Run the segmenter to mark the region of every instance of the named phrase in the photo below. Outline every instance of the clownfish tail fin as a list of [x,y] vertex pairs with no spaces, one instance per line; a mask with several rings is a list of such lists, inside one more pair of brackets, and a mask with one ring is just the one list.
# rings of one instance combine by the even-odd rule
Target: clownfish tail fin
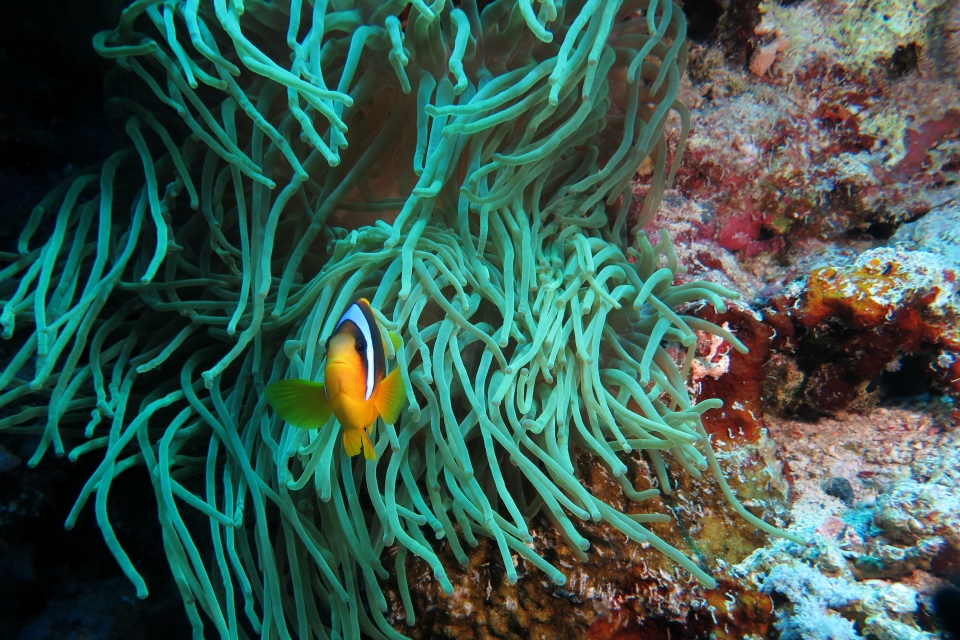
[[353,429],[346,429],[343,434],[343,443],[344,449],[348,456],[352,457],[358,455],[361,451],[362,445],[361,430]]

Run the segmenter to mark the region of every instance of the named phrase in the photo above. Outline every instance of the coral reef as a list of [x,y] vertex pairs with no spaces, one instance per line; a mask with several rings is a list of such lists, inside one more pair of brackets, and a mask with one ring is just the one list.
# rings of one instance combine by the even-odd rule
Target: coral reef
[[[957,572],[957,543],[960,524],[956,518],[956,480],[960,475],[956,430],[952,419],[933,421],[926,411],[878,409],[868,416],[840,420],[824,419],[814,423],[768,417],[766,423],[772,438],[780,445],[792,491],[792,530],[806,533],[814,543],[804,548],[785,541],[760,549],[730,571],[733,576],[770,594],[777,604],[776,625],[783,637],[826,638],[934,638],[929,599],[945,578]],[[853,500],[845,504],[825,491],[837,479],[843,479],[853,488]]]
[[[826,241],[862,252],[874,238],[886,239],[898,225],[948,205],[958,197],[957,172],[960,149],[960,91],[941,52],[950,31],[941,27],[955,2],[856,2],[832,0],[825,2],[772,3],[734,2],[721,17],[716,33],[719,45],[708,42],[691,48],[691,83],[681,87],[681,95],[692,107],[693,128],[677,181],[678,191],[711,213],[699,233],[738,255],[766,284],[789,280],[803,273],[783,274]],[[728,19],[738,15],[735,27]]]
[[[773,346],[780,358],[767,366],[778,385],[792,378],[789,388],[772,393],[770,406],[778,410],[795,411],[802,407],[820,414],[846,409],[866,410],[875,402],[881,377],[903,376],[897,395],[911,395],[910,389],[922,389],[924,380],[955,396],[959,390],[952,366],[960,350],[960,309],[957,305],[958,265],[934,253],[907,250],[900,246],[871,249],[844,267],[820,267],[785,289],[784,293],[771,300],[765,312],[766,319],[779,332]],[[913,378],[911,388],[905,377]]]
[[[5,338],[0,407],[0,562],[7,595],[62,582],[31,545],[51,519],[49,504],[81,491],[67,522],[84,542],[102,535],[134,588],[106,575],[63,581],[44,610],[0,611],[24,636],[59,634],[72,619],[90,636],[141,630],[184,601],[195,634],[370,637],[809,638],[933,639],[930,597],[960,566],[956,398],[960,398],[957,225],[960,107],[956,81],[957,2],[733,2],[692,8],[688,58],[685,17],[672,2],[276,2],[135,2],[93,44],[116,65],[107,77],[107,115],[129,147],[67,180],[37,207],[19,241],[5,241],[0,283]],[[342,457],[335,422],[316,433],[290,430],[266,409],[261,390],[280,377],[319,377],[330,323],[358,296],[367,296],[404,343],[389,354],[413,401],[398,424],[378,427],[376,462]],[[79,135],[81,128],[21,117],[18,103],[0,95],[0,171],[12,157],[40,159],[38,173],[8,205],[16,208],[64,175],[52,132]],[[131,493],[153,491],[158,511],[130,510]],[[58,550],[68,576],[83,563]],[[105,136],[91,158],[115,145]]]
[[[709,371],[715,375],[694,376],[694,391],[700,398],[713,397],[723,398],[726,405],[719,411],[704,416],[704,426],[708,433],[722,441],[755,442],[760,437],[761,417],[763,413],[763,385],[766,375],[763,365],[770,356],[771,341],[774,332],[760,320],[763,318],[744,305],[736,304],[721,314],[703,305],[696,310],[697,315],[729,330],[751,350],[747,353],[735,355],[730,343],[717,344],[716,340],[704,336],[698,343],[698,354],[713,365]],[[725,358],[730,362],[723,372]]]
[[[523,579],[511,585],[496,571],[497,549],[487,541],[469,552],[469,566],[449,571],[455,594],[448,599],[429,578],[429,567],[419,559],[411,570],[419,589],[411,592],[418,615],[417,626],[408,631],[417,638],[471,638],[524,636],[554,638],[667,638],[668,630],[672,637],[717,637],[734,639],[772,630],[772,603],[768,597],[725,576],[727,569],[766,543],[767,536],[731,513],[723,496],[709,477],[699,478],[679,474],[672,492],[654,501],[658,509],[671,511],[677,522],[650,523],[650,528],[673,546],[704,563],[719,578],[715,589],[705,589],[664,556],[649,553],[647,545],[624,547],[622,535],[606,523],[585,523],[581,530],[592,546],[588,561],[579,562],[546,518],[537,518],[530,524],[538,543],[568,571],[568,582],[560,588],[533,574],[520,562]],[[761,437],[756,443],[717,444],[717,459],[732,490],[752,512],[781,525],[788,512],[778,462],[773,458],[769,440]],[[600,468],[581,477],[589,491],[615,504],[627,504],[615,480]],[[649,464],[641,460],[629,470],[639,479],[637,489],[646,489],[655,475]]]
[[923,251],[940,255],[960,269],[960,206],[945,206],[928,213],[917,221],[901,225],[890,238],[889,242],[890,246],[901,246],[911,251]]

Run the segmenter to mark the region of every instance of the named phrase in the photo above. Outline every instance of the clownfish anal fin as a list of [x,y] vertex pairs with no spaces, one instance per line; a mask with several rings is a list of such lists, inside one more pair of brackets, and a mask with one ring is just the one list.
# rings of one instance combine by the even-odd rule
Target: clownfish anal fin
[[267,386],[265,390],[265,396],[268,402],[282,419],[294,427],[305,429],[320,429],[329,419],[332,412],[323,384],[301,379],[287,379],[274,382]]
[[376,409],[385,422],[392,425],[396,423],[405,402],[405,391],[399,368],[396,368],[380,382],[373,397]]
[[372,443],[364,429],[361,428],[357,429],[348,429],[343,432],[343,444],[345,452],[348,456],[352,457],[360,454],[362,449],[365,458],[369,460],[376,460],[376,454]]

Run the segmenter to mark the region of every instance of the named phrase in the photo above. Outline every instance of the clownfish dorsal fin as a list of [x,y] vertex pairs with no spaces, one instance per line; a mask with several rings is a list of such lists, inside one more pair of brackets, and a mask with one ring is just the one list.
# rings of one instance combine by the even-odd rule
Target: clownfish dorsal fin
[[[383,335],[382,342],[385,359],[392,360],[396,358],[396,353],[402,348],[403,344],[402,338],[395,332],[387,330]],[[389,337],[389,341],[388,343],[387,337]]]
[[395,424],[402,410],[405,400],[405,390],[399,369],[395,368],[391,373],[381,380],[373,397],[374,405],[386,424]]
[[396,333],[392,331],[387,331],[395,352],[400,350],[402,348],[403,344],[402,338]]
[[268,402],[282,419],[295,427],[303,429],[319,429],[328,421],[332,413],[323,384],[302,379],[287,379],[273,382],[265,388],[265,396]]

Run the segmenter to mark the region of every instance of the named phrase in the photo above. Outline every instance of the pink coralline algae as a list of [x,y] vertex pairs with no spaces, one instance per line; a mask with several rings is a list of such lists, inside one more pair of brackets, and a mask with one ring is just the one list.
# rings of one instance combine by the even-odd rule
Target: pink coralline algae
[[949,109],[942,118],[925,122],[918,128],[910,128],[906,131],[904,141],[906,152],[903,158],[892,167],[890,177],[894,179],[908,179],[922,171],[930,163],[929,152],[939,143],[956,135],[960,128],[960,109]]

